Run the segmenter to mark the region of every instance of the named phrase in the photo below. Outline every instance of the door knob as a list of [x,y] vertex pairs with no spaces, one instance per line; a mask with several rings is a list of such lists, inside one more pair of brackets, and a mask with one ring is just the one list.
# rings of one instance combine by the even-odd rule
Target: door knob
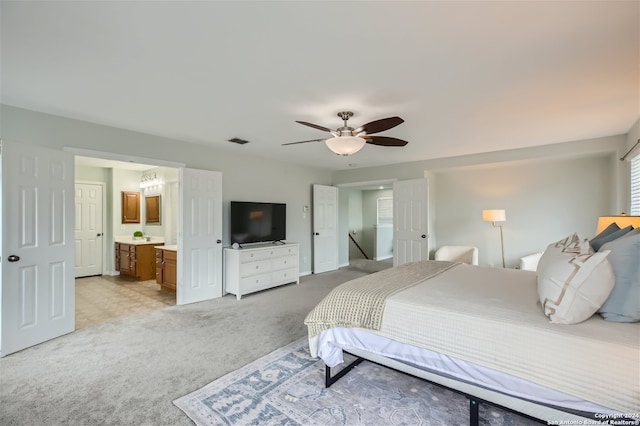
[[103,233],[99,233],[95,236],[99,237],[103,235]]
[[217,239],[216,242],[217,244],[221,244],[223,242],[219,239]]
[[11,255],[6,259],[10,262],[15,262],[20,260],[20,257],[16,255]]
[[423,234],[422,233],[421,238],[425,239],[423,238],[426,238],[426,236],[427,235]]
[[317,235],[321,235],[317,232],[315,232],[314,235],[319,236]]

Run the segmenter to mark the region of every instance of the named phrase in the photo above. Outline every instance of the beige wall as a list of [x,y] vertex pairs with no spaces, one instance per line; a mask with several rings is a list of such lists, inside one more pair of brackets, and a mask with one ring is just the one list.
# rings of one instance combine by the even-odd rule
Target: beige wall
[[228,209],[230,200],[245,201],[278,202],[287,203],[287,240],[300,243],[300,268],[302,273],[311,272],[311,215],[303,216],[303,206],[311,206],[311,184],[331,185],[331,174],[329,170],[284,163],[244,154],[238,154],[195,144],[84,122],[2,105],[0,113],[0,137],[13,141],[63,150],[71,148],[77,153],[78,149],[120,154],[126,157],[158,160],[152,164],[163,166],[172,163],[184,164],[185,167],[223,172],[223,243],[228,246]]
[[479,263],[497,265],[501,263],[499,231],[481,220],[482,209],[503,208],[507,209],[507,221],[504,226],[506,260],[509,266],[516,266],[521,255],[543,250],[550,243],[574,232],[585,238],[593,236],[598,215],[619,213],[628,196],[619,186],[625,178],[618,156],[625,152],[627,135],[609,137],[530,148],[401,164],[389,166],[341,171],[333,173],[334,184],[351,184],[379,179],[396,179],[400,180],[427,177],[429,182],[430,248],[432,252],[441,245],[458,244],[479,246]]
[[592,238],[594,234],[598,216],[609,213],[609,206],[613,204],[613,172],[609,155],[600,155],[577,158],[521,161],[481,166],[464,167],[444,170],[436,173],[432,184],[438,195],[433,199],[435,212],[434,221],[438,245],[471,245],[479,248],[479,264],[501,265],[501,255],[499,230],[481,219],[482,209],[506,209],[507,220],[503,224],[505,256],[508,267],[517,265],[519,257],[544,249],[550,243],[577,231],[582,238]]
[[[480,210],[503,205],[507,210],[508,220],[505,224],[505,247],[509,264],[514,265],[520,255],[540,250],[553,240],[575,231],[588,238],[597,217],[602,214],[614,214],[628,210],[628,164],[618,160],[639,137],[638,121],[628,134],[536,147],[370,168],[353,169],[335,172],[283,163],[159,137],[39,113],[3,105],[1,112],[1,136],[7,139],[59,149],[69,147],[108,152],[184,164],[189,167],[223,172],[223,224],[228,222],[228,204],[230,200],[287,202],[288,228],[287,240],[301,242],[301,271],[311,271],[311,216],[303,217],[302,206],[311,205],[311,184],[353,184],[359,182],[412,179],[428,176],[430,184],[430,250],[455,242],[472,242],[480,247],[480,263],[495,264],[499,257],[497,231],[479,219]],[[340,234],[348,235],[348,212],[340,213]],[[348,263],[348,248],[346,240],[340,243],[340,265]],[[347,208],[348,204],[341,195],[340,208]],[[229,243],[225,232],[224,243]]]

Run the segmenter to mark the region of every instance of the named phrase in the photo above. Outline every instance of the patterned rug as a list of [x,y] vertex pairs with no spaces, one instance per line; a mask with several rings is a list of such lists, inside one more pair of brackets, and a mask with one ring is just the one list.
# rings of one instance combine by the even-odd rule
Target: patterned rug
[[[321,360],[310,358],[307,339],[303,338],[218,379],[204,387],[172,402],[198,425],[322,425],[468,425],[468,400],[460,395],[424,381],[366,361],[362,363],[328,389],[324,385],[324,365]],[[481,425],[534,425],[532,421],[490,406],[480,405]]]

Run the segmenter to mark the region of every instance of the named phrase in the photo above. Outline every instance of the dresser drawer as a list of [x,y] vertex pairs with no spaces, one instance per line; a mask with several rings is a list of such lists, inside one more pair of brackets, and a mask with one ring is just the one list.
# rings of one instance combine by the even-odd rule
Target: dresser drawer
[[280,257],[284,256],[295,255],[298,253],[297,246],[287,246],[285,247],[281,247],[274,249],[274,256]]
[[256,261],[247,263],[240,266],[240,271],[241,277],[246,277],[254,275],[262,274],[270,271],[271,265],[271,261],[267,260],[262,261]]
[[272,270],[286,269],[292,267],[297,266],[298,260],[297,254],[292,256],[280,257],[275,259],[271,261],[271,266]]
[[265,274],[257,275],[241,279],[241,287],[243,293],[248,293],[261,290],[267,288],[271,285],[272,281],[272,276],[269,272]]
[[275,283],[286,283],[293,282],[298,280],[298,269],[294,267],[294,268],[276,271],[271,274],[272,282]]
[[240,253],[240,263],[250,262],[256,260],[262,260],[267,259],[271,256],[269,252],[270,250],[255,250],[250,251],[244,251]]

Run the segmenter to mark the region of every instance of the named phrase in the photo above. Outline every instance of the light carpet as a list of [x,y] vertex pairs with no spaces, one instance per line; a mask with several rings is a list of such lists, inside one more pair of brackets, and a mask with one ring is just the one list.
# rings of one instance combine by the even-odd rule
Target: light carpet
[[[324,363],[310,356],[307,339],[302,338],[218,379],[202,388],[174,401],[175,405],[181,409],[199,426],[222,425],[398,425],[463,425],[469,422],[468,400],[459,394],[411,376],[365,361],[356,367],[344,377],[327,389],[324,385]],[[480,405],[481,425],[532,425],[537,423],[512,413],[490,406]]]

